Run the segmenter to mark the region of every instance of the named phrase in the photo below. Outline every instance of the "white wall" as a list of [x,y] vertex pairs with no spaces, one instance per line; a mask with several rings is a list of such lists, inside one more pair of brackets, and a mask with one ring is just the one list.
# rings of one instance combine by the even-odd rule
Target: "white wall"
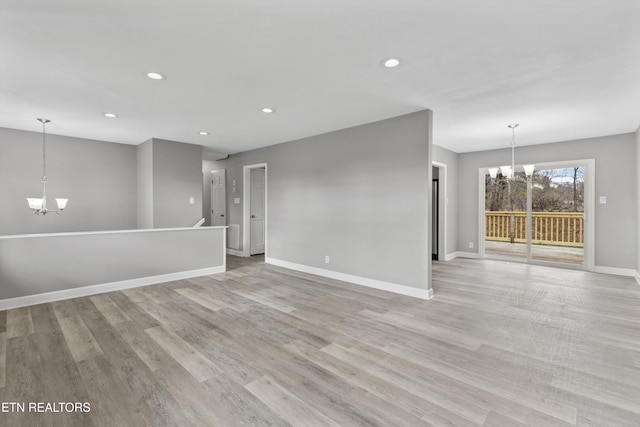
[[[516,163],[523,164],[595,158],[595,182],[596,202],[599,196],[607,196],[607,204],[596,204],[595,221],[595,266],[600,267],[635,269],[637,260],[636,237],[638,232],[636,171],[636,134],[625,134],[530,146],[516,147]],[[478,241],[478,168],[510,163],[510,148],[505,149],[459,154],[458,217],[458,250],[477,253]],[[475,243],[475,249],[467,249],[470,241]]]
[[[136,185],[136,147],[129,145],[62,136],[47,133],[47,192],[50,208],[55,208],[55,198],[69,198],[67,208],[62,215],[49,214],[44,217],[33,215],[28,208],[26,197],[42,197],[42,133],[0,128],[0,198],[2,205],[0,212],[0,235],[128,229],[135,228],[137,220]],[[55,123],[51,123],[46,129],[55,133]]]
[[[205,169],[227,169],[227,211],[229,222],[242,225],[242,205],[233,203],[234,198],[242,198],[242,166],[267,162],[268,222],[268,257],[303,265],[421,289],[430,289],[428,264],[431,256],[427,226],[429,219],[431,184],[431,112],[427,110],[416,113],[234,155],[227,160],[205,164]],[[234,178],[236,182],[236,194],[229,189]],[[325,255],[331,256],[331,264],[324,264]]]

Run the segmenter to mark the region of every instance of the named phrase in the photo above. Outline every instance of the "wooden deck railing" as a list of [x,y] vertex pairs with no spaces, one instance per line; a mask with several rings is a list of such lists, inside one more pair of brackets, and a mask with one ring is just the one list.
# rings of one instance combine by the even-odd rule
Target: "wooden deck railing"
[[[584,221],[582,212],[561,212],[559,213],[532,213],[532,243],[537,244],[560,246],[583,247],[584,243]],[[510,241],[510,217],[512,212],[504,211],[493,212],[488,210],[485,214],[485,239],[495,241]],[[526,243],[526,212],[513,212],[515,222],[515,242]]]

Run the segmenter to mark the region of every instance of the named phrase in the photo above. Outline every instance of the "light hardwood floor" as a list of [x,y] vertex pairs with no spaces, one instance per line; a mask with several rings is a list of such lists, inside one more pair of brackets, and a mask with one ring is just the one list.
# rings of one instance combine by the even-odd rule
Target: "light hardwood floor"
[[446,263],[434,262],[434,300],[423,301],[266,265],[258,258],[244,259],[229,256],[227,273],[0,312],[0,402],[90,402],[90,413],[0,413],[0,425],[137,426],[260,426],[369,425],[392,426],[640,426],[640,288],[633,279],[521,264],[459,259]]

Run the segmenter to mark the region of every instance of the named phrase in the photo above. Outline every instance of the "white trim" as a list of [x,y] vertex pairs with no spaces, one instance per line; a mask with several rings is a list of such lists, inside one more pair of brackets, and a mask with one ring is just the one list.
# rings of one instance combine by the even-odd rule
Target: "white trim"
[[458,257],[457,252],[452,252],[454,253],[446,254],[444,261],[450,261]]
[[178,280],[221,273],[227,271],[224,266],[213,267],[172,273],[114,282],[80,287],[26,296],[0,300],[0,311],[39,304],[74,298],[82,297],[109,292],[162,283]]
[[596,170],[595,159],[582,159],[575,162],[579,164],[581,162],[585,163],[584,192],[584,202],[585,209],[584,220],[586,224],[585,229],[584,261],[585,268],[589,271],[595,271],[595,240],[596,236],[595,229],[596,207],[595,202],[596,197],[595,194],[595,178]]
[[0,236],[0,239],[38,238],[45,237],[62,237],[69,236],[92,235],[117,234],[134,233],[159,232],[184,231],[196,231],[227,228],[229,226],[201,226],[203,227],[162,228],[140,229],[118,230],[97,231],[85,232],[73,232],[51,233],[17,235],[4,235]]
[[467,252],[462,251],[458,251],[453,253],[455,254],[454,258],[458,257],[460,258],[479,259],[482,257],[477,253]]
[[634,275],[635,277],[636,282],[637,282],[639,286],[640,284],[640,272],[638,271],[636,271]]
[[408,286],[347,274],[300,264],[290,262],[269,257],[265,257],[265,263],[320,276],[369,287],[399,294],[427,300],[433,298],[433,289],[420,289]]
[[245,257],[245,255],[243,251],[236,250],[228,248],[226,248],[226,252],[227,254],[241,257]]
[[[438,225],[439,231],[438,239],[440,244],[440,239],[442,235],[442,245],[439,244],[438,253],[438,260],[446,260],[447,255],[447,210],[448,206],[447,183],[448,179],[447,164],[436,161],[432,161],[432,165],[439,169],[438,185],[439,197],[439,205],[442,201],[443,210],[443,214],[442,218],[439,217]],[[443,186],[439,186],[441,182]]]
[[636,271],[633,269],[617,268],[613,267],[599,266],[595,266],[593,271],[597,273],[624,276],[634,277],[636,275]]
[[[485,259],[485,242],[484,238],[485,230],[485,208],[485,193],[486,189],[485,180],[485,172],[486,168],[479,168],[478,173],[478,190],[477,194],[478,200],[478,218],[477,241],[476,247],[478,259]],[[464,257],[462,254],[458,256]]]
[[268,202],[267,194],[268,188],[268,172],[267,163],[261,163],[257,164],[247,165],[243,166],[243,228],[242,232],[243,236],[243,257],[250,257],[250,176],[250,170],[252,169],[264,167],[265,171],[265,257],[267,253],[268,234],[267,233],[268,222],[267,224]]
[[[227,235],[228,227],[225,227],[223,234],[223,238],[221,243],[221,247],[223,256],[223,260],[222,271],[226,271],[226,253]],[[226,184],[226,178],[225,180],[225,186]]]

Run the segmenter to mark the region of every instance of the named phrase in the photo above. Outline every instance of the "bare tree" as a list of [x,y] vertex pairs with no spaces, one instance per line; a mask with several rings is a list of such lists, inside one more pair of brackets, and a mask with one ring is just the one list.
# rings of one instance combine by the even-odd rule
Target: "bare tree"
[[578,195],[577,190],[578,174],[579,168],[574,166],[573,171],[573,211],[577,213],[578,205]]

